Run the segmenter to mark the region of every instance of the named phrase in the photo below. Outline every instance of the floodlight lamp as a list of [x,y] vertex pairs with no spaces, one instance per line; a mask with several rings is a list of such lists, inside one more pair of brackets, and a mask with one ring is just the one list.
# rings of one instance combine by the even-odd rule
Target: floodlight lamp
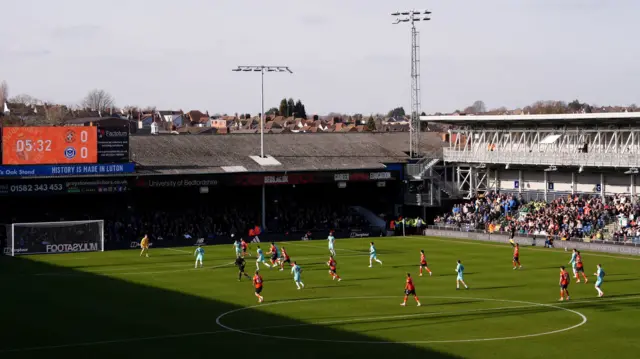
[[406,16],[411,15],[411,12],[403,12],[399,14],[404,15]]
[[422,19],[424,21],[429,21],[432,19],[427,17]]
[[237,72],[241,71],[241,69],[237,68],[236,69],[232,69],[232,71]]
[[427,10],[426,12],[425,10],[423,14],[427,14],[427,15],[432,13],[432,12]]
[[398,16],[401,14],[399,12],[395,12],[390,15],[394,16]]
[[245,68],[243,69],[242,70],[242,71],[247,72],[249,72],[253,70],[250,68]]

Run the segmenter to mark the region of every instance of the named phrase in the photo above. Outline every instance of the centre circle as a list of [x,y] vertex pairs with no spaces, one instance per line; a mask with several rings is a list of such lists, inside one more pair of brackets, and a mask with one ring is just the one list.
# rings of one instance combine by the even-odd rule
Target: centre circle
[[[231,314],[260,307],[318,301],[337,300],[361,300],[395,298],[399,298],[396,296],[373,296],[369,297],[347,297],[325,298],[315,298],[294,300],[260,304],[252,306],[236,309],[223,313],[216,318],[216,324],[221,327],[227,330],[239,333],[261,337],[268,338],[300,341],[321,342],[344,343],[377,344],[424,344],[478,342],[489,341],[510,340],[535,337],[549,335],[567,331],[577,328],[583,325],[587,322],[587,317],[583,314],[577,311],[555,305],[524,301],[501,299],[485,298],[463,297],[433,296],[421,296],[422,298],[443,299],[459,299],[500,302],[551,308],[568,312],[581,318],[581,322],[571,326],[556,330],[523,335],[486,338],[464,339],[438,340],[416,341],[368,341],[346,340],[323,339],[313,338],[300,338],[258,333],[231,327],[222,323],[221,319]],[[301,324],[298,326],[314,325],[313,324]],[[292,328],[298,325],[291,325]]]

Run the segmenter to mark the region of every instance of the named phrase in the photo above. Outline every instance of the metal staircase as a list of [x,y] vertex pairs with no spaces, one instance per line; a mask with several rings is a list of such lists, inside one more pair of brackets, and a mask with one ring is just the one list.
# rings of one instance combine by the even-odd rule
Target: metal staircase
[[[405,204],[426,207],[437,207],[441,205],[443,197],[454,199],[457,198],[462,198],[462,194],[457,185],[452,181],[453,175],[448,182],[445,173],[447,170],[446,164],[442,162],[442,157],[435,153],[431,153],[414,163],[410,163],[405,166],[405,171],[407,182],[407,190],[405,193]],[[414,190],[417,186],[420,190]]]

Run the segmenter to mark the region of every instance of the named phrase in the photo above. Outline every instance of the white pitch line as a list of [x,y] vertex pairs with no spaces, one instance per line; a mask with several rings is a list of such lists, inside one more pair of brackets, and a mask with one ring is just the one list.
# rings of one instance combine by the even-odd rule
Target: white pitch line
[[538,305],[514,306],[510,306],[490,308],[485,308],[469,310],[455,311],[432,312],[404,315],[382,316],[363,318],[359,318],[339,320],[325,321],[309,323],[303,323],[284,325],[273,326],[258,328],[252,328],[240,329],[246,331],[251,331],[267,329],[272,329],[292,327],[296,327],[320,325],[340,324],[374,320],[400,319],[435,316],[446,314],[457,314],[481,312],[496,310],[514,309],[518,309],[538,307],[545,307],[547,304],[536,304]]
[[[470,240],[460,239],[461,238],[441,239],[432,237],[410,236],[400,238],[407,239],[418,239],[423,240],[438,241],[450,243],[455,242],[453,243],[472,245],[480,245],[501,246],[506,243],[491,242]],[[591,251],[585,250],[590,256],[605,257],[610,258],[630,260],[640,261],[640,258],[631,257],[623,256],[618,256],[601,254]],[[554,250],[537,248],[525,247],[526,250],[538,251],[542,252],[553,253],[559,253],[561,254],[565,252]]]
[[[104,345],[157,340],[179,338],[191,337],[227,333],[236,333],[226,329],[225,330],[198,332],[179,334],[173,334],[156,336],[128,338],[100,341],[73,343],[57,345],[7,349],[0,349],[0,353],[24,352],[42,350],[48,350],[68,348]],[[626,300],[639,299],[640,296],[632,296],[634,297],[612,298],[603,298],[596,300],[573,301],[565,302],[555,302],[554,305],[581,303],[588,303],[614,301],[621,301]],[[268,327],[258,327],[254,328],[241,329],[246,331],[266,329]],[[540,306],[547,306],[548,304],[539,303],[541,304],[531,305],[531,307]],[[301,326],[308,324],[297,324]]]
[[[279,328],[307,326],[314,325],[322,325],[339,324],[356,322],[374,320],[399,319],[418,317],[425,317],[436,316],[446,314],[457,314],[483,312],[496,310],[517,309],[540,307],[546,307],[550,304],[541,303],[534,305],[509,306],[490,308],[486,308],[457,311],[452,311],[434,312],[405,315],[382,316],[365,318],[360,318],[340,320],[324,321],[312,323],[296,324],[273,326],[258,328],[253,328],[241,329],[246,331],[250,330],[275,329]],[[606,301],[613,301],[637,299],[640,298],[640,296],[634,296],[636,297],[613,298],[608,298],[600,300],[594,300],[572,301],[553,303],[554,305],[559,304],[573,304],[588,303]]]

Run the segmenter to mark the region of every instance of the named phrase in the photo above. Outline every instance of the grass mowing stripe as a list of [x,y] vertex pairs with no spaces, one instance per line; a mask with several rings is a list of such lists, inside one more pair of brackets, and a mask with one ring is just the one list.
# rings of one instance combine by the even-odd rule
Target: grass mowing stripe
[[[156,336],[142,337],[126,338],[110,340],[78,343],[73,343],[51,346],[45,346],[24,348],[4,349],[0,349],[0,353],[23,352],[42,350],[49,350],[65,348],[92,346],[148,341],[156,340],[182,338],[217,334],[224,333],[234,333],[234,331],[225,329],[223,330],[177,334],[162,335]],[[640,296],[632,296],[634,297],[607,298],[596,300],[588,300],[564,302],[554,302],[554,304],[568,304],[589,303],[640,299]],[[258,330],[282,327],[287,326],[273,326],[271,327],[263,327],[249,328],[241,329],[246,331],[253,330]],[[535,306],[545,306],[550,304],[541,303]],[[501,308],[488,308],[484,310],[495,310]],[[514,309],[520,306],[512,306],[506,308]],[[291,301],[291,302],[304,301],[304,299],[300,300]],[[432,314],[445,314],[444,313],[429,313]],[[532,304],[526,307],[535,307]],[[296,324],[302,326],[307,324]],[[266,303],[269,304],[276,304],[274,303]],[[308,325],[315,325],[311,323]]]
[[[328,253],[328,246],[326,247],[321,247],[323,246],[309,244],[297,243],[283,242],[288,244],[286,245],[288,246],[292,245],[296,246],[307,247],[321,249],[325,249]],[[342,248],[335,248],[336,251],[341,251],[359,253],[369,253],[364,250],[361,251],[348,249]]]
[[418,318],[436,316],[448,314],[459,314],[481,312],[496,310],[519,309],[546,306],[545,304],[530,305],[496,307],[492,308],[485,308],[468,310],[432,312],[402,315],[382,316],[362,318],[349,319],[324,321],[309,323],[295,324],[272,326],[257,328],[241,328],[245,331],[252,330],[275,329],[278,328],[297,327],[317,325],[323,325],[338,324],[362,322],[374,320],[397,319]]
[[[134,272],[130,271],[135,267],[129,267],[127,268],[123,268],[111,270],[87,271],[82,271],[75,273],[41,273],[33,274],[34,276],[55,277],[59,276],[68,277],[72,277],[79,276],[108,274],[115,275],[138,275],[151,274],[174,273],[203,270],[200,268],[188,268],[175,270],[139,271]],[[163,265],[159,264],[153,267],[158,269],[179,266],[184,266],[191,262],[185,262],[181,264],[167,264]],[[232,265],[234,262],[206,267],[202,269],[215,269]],[[295,260],[316,259],[326,257],[327,256],[317,256],[310,256],[296,257]],[[356,254],[352,255],[347,255],[341,256],[341,258],[365,256],[367,254]]]
[[161,248],[163,249],[171,251],[179,252],[184,253],[191,253],[193,252],[189,251],[173,248]]

